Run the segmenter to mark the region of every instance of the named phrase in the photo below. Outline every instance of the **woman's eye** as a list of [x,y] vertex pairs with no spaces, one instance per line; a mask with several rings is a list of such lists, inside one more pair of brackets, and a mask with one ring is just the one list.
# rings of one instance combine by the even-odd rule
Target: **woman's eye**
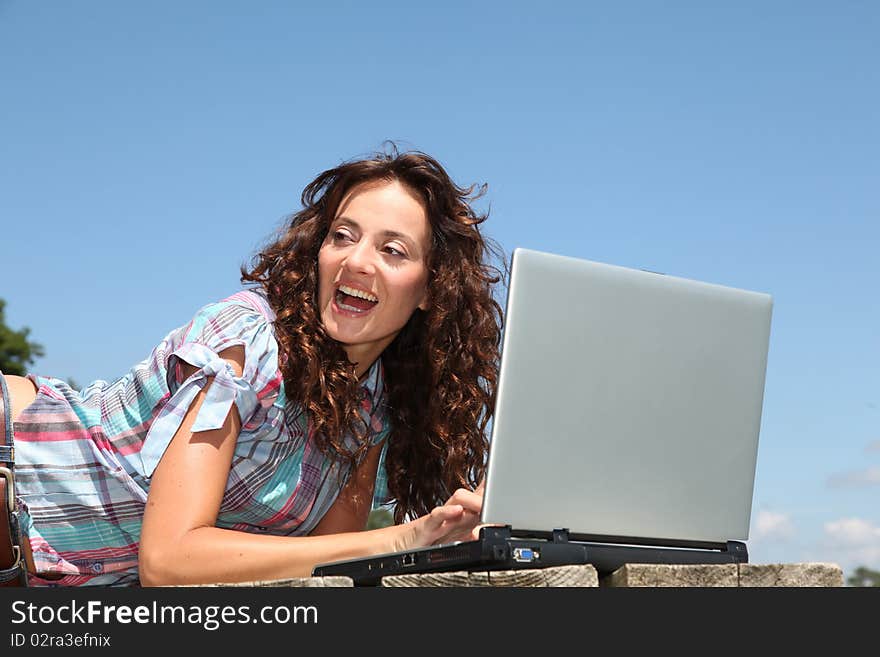
[[399,250],[392,246],[386,246],[385,249],[388,254],[395,256],[399,256],[401,257],[405,255],[403,252]]
[[333,239],[336,241],[344,241],[350,239],[350,237],[347,232],[341,231],[335,231],[333,234]]

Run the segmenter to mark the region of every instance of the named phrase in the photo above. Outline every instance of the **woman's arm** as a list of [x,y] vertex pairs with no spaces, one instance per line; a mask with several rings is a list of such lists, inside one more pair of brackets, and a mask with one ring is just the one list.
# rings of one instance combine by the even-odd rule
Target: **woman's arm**
[[[367,487],[371,493],[379,451],[371,452],[358,469],[331,509],[316,529],[315,535],[302,537],[268,536],[217,528],[215,524],[224,492],[241,423],[234,403],[221,429],[195,433],[191,431],[210,382],[196,398],[154,472],[144,516],[139,557],[140,582],[146,586],[246,581],[309,576],[315,564],[429,545],[441,541],[469,537],[476,524],[481,498],[470,491],[457,491],[448,502],[428,515],[408,523],[369,531],[358,531],[366,525],[362,507],[352,502],[353,498],[364,501]],[[240,377],[245,354],[241,347],[234,347],[221,353]]]

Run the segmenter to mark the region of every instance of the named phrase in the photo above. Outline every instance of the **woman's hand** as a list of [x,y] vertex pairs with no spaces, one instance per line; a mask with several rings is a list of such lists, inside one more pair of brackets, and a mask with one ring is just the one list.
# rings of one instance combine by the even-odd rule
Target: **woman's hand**
[[484,481],[472,491],[461,487],[441,506],[435,507],[430,513],[415,520],[410,523],[411,534],[404,549],[415,547],[426,547],[431,545],[478,539],[480,526],[479,522],[483,496]]

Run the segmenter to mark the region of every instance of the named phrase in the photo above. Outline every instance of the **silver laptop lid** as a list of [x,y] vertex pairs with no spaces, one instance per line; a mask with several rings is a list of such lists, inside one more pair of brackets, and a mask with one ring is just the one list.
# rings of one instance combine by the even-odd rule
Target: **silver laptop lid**
[[748,539],[773,299],[769,295],[524,249],[514,249],[506,313],[501,366],[482,517],[482,522],[509,524],[516,530],[544,531],[565,528],[576,534],[679,542],[743,540]]

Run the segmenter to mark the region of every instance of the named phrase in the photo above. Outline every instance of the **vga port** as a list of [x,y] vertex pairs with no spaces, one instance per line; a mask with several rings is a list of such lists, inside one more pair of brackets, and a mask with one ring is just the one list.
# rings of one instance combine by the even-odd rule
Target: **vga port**
[[512,549],[512,556],[515,561],[521,563],[530,563],[539,560],[540,556],[540,552],[534,548],[517,547]]

